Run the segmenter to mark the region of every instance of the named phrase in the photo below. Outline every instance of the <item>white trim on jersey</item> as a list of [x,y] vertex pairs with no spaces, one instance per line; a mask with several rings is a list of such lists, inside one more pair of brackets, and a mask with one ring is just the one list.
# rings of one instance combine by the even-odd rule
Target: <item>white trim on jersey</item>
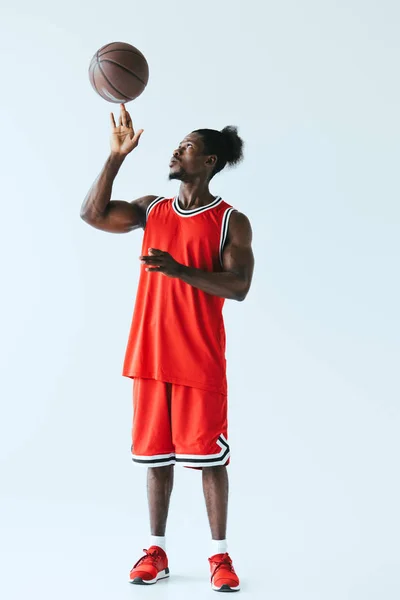
[[148,217],[151,211],[155,206],[158,203],[165,199],[165,197],[157,197],[151,202],[147,208],[146,213],[145,224],[147,223]]
[[175,456],[174,452],[169,454],[165,454],[149,456],[131,455],[132,461],[138,464],[154,467],[167,466],[175,463]]
[[140,455],[136,455],[132,454],[132,458],[135,459],[139,459],[154,460],[171,458],[175,456],[175,453],[169,453],[169,454],[149,455],[144,456]]
[[221,457],[229,446],[227,440],[221,433],[216,442],[220,446],[221,450],[219,453],[207,455],[202,455],[176,454],[176,458],[177,457],[184,459],[200,459],[198,460],[205,459],[216,459]]
[[196,466],[201,467],[224,465],[230,456],[230,449],[227,440],[221,433],[216,443],[220,446],[221,450],[219,453],[207,455],[200,455],[176,454],[176,462],[181,465],[186,466]]
[[231,216],[232,212],[236,210],[233,207],[227,208],[223,216],[221,230],[220,242],[219,255],[221,267],[223,265],[222,256],[223,251],[226,241],[228,232],[230,216]]
[[175,459],[172,459],[168,461],[162,462],[152,462],[143,460],[133,459],[132,460],[132,461],[140,466],[153,467],[162,467],[171,465],[175,465],[176,463]]
[[179,197],[175,196],[172,203],[173,208],[176,213],[180,216],[187,218],[207,211],[217,206],[222,202],[222,198],[218,196],[210,203],[207,205],[202,207],[198,207],[193,209],[182,209],[179,203]]
[[205,467],[224,466],[230,457],[230,452],[227,452],[221,459],[217,459],[210,461],[199,461],[199,462],[182,460],[176,461],[176,464],[179,464],[179,466],[188,467]]
[[158,467],[172,465],[176,463],[182,466],[195,466],[199,467],[216,466],[221,466],[225,464],[230,456],[230,448],[228,442],[223,434],[220,434],[216,443],[220,446],[221,450],[215,454],[204,455],[174,454],[175,453],[149,456],[132,455],[132,461],[143,466]]

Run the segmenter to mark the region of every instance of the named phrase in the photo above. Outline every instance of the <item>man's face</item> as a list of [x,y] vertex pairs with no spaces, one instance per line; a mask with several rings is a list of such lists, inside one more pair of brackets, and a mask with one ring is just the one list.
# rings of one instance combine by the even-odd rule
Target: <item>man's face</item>
[[209,160],[209,156],[204,155],[204,145],[201,136],[195,133],[190,133],[182,140],[178,148],[174,151],[169,165],[170,169],[169,174],[169,180],[176,179],[183,181],[192,181],[200,177],[207,177],[212,170],[212,165]]

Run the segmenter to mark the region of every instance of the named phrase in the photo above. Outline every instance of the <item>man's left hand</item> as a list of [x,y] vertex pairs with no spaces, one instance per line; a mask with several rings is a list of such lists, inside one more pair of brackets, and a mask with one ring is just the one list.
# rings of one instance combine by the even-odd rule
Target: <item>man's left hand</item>
[[139,256],[141,262],[146,265],[146,271],[151,272],[160,272],[169,277],[178,277],[182,270],[183,265],[179,263],[167,252],[153,248],[149,248],[149,255]]

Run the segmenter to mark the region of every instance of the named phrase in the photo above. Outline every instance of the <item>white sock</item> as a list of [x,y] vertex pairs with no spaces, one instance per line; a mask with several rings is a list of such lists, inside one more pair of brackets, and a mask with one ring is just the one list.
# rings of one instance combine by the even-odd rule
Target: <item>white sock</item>
[[211,544],[212,556],[216,554],[226,553],[227,551],[227,541],[226,539],[224,540],[212,540]]
[[165,552],[166,550],[166,537],[164,536],[155,536],[151,535],[150,538],[150,546],[156,546],[161,547]]

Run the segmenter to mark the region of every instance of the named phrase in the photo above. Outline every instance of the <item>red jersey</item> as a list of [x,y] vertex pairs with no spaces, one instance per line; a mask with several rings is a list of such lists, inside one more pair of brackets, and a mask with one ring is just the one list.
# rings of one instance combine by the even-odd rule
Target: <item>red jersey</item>
[[[123,375],[132,378],[147,378],[227,394],[225,347],[225,331],[222,311],[225,299],[205,292],[178,279],[168,277],[159,272],[153,273],[145,271],[146,265],[142,264],[135,305],[123,368]],[[235,209],[218,197],[206,206],[188,210],[183,210],[177,197],[168,199],[160,197],[151,202],[146,212],[146,220],[142,248],[142,255],[149,255],[148,248],[154,248],[169,252],[176,261],[184,265],[208,271],[222,271],[222,252],[226,242],[230,215]]]

